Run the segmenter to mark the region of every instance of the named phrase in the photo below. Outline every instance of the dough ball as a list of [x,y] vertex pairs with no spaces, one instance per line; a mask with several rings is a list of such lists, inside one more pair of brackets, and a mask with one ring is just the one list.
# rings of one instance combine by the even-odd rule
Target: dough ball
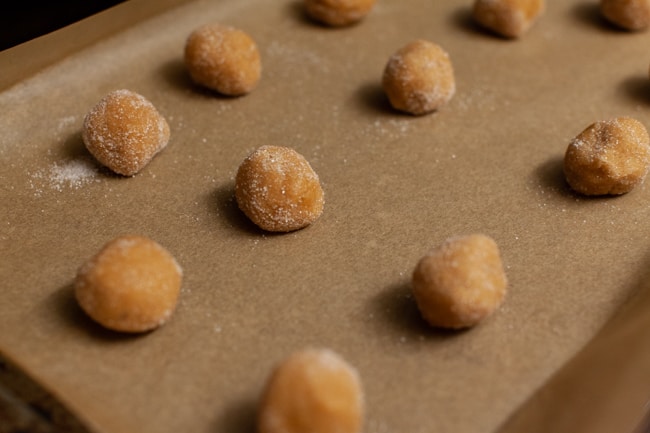
[[650,24],[650,0],[601,0],[600,5],[601,14],[611,23],[623,29],[633,31],[645,30]]
[[362,387],[357,371],[336,353],[327,349],[309,349],[294,353],[278,366],[272,374],[266,386],[258,413],[258,433],[360,433],[363,418],[364,402]]
[[473,16],[475,21],[482,26],[498,34],[507,38],[516,38],[521,36],[531,27],[534,22],[545,10],[545,0],[476,0],[473,9]]
[[650,162],[650,139],[646,128],[638,121],[632,118],[620,117],[610,120],[597,122],[591,125],[571,141],[567,149],[564,160],[564,171],[567,182],[573,190],[586,195],[620,195],[628,192],[643,181],[648,171]]
[[314,222],[322,214],[324,202],[324,194],[317,175],[305,158],[293,149],[279,146],[262,146],[249,155],[241,164],[236,175],[235,188],[235,196],[239,207],[256,225],[265,230],[275,232],[287,232],[302,228]]
[[75,295],[80,306],[92,319],[111,330],[133,333],[149,331],[165,323],[171,316],[175,308],[180,291],[182,272],[180,267],[168,251],[152,240],[141,236],[121,236],[107,243],[100,252],[80,267],[74,283]]
[[420,311],[425,320],[435,327],[458,329],[473,326],[494,312],[501,304],[506,294],[507,282],[498,247],[494,240],[487,236],[479,234],[450,238],[441,245],[431,251],[419,261],[414,271],[412,281],[413,293]]
[[170,127],[164,118],[146,98],[132,91],[123,89],[111,92],[104,97],[89,111],[84,120],[82,132],[82,139],[89,152],[102,164],[116,173],[126,176],[134,175],[144,168],[156,154],[162,150],[168,143],[170,135]]
[[426,114],[438,109],[447,103],[453,96],[456,88],[453,68],[448,54],[439,45],[423,40],[416,40],[401,48],[389,58],[383,74],[382,86],[391,104],[395,109],[416,115]]
[[184,55],[186,67],[192,79],[198,84],[228,96],[239,96],[251,92],[257,85],[261,76],[261,58],[256,44],[250,36],[241,30],[218,24],[209,24],[198,28],[191,33],[186,42]]
[[353,24],[361,20],[370,12],[374,5],[376,0],[304,0],[305,8],[309,16],[313,19],[324,24],[335,27],[345,26]]

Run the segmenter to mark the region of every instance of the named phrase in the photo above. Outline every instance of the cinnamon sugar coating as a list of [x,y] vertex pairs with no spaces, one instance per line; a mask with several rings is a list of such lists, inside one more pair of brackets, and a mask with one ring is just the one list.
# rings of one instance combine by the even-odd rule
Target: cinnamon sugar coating
[[413,272],[412,281],[413,294],[423,318],[433,326],[454,329],[472,327],[494,312],[502,303],[507,291],[507,278],[504,271],[498,247],[495,241],[487,236],[479,234],[449,238],[440,246],[432,250],[419,261]]
[[123,89],[110,92],[93,107],[85,117],[82,130],[82,139],[89,152],[102,164],[116,173],[126,176],[134,175],[144,168],[158,152],[162,150],[168,143],[170,135],[170,129],[166,120],[146,98],[132,91]]
[[338,27],[350,25],[356,23],[364,18],[372,9],[376,0],[305,0],[304,3],[307,14],[313,19],[321,23],[334,27]]
[[545,11],[545,0],[476,0],[473,9],[473,16],[475,21],[482,26],[498,34],[507,38],[518,38],[528,31],[537,18]]
[[363,419],[364,399],[362,387],[357,371],[335,352],[327,349],[309,349],[294,353],[278,366],[269,378],[261,402],[258,415],[258,433],[360,433]]
[[239,207],[256,225],[265,230],[275,232],[287,232],[302,228],[314,222],[322,214],[324,203],[324,194],[318,177],[306,159],[293,149],[279,146],[262,146],[253,152],[243,161],[238,170],[235,183],[235,196]]
[[186,67],[192,79],[198,84],[228,96],[240,96],[251,92],[257,85],[261,77],[261,57],[255,41],[244,31],[228,26],[217,24],[208,24],[198,28],[190,34],[185,44],[184,59]]
[[564,173],[567,181],[572,189],[582,194],[589,195],[620,195],[628,192],[644,181],[650,166],[650,138],[644,125],[635,119],[627,117],[620,117],[609,120],[597,122],[591,125],[571,141],[565,154],[564,161]]
[[454,73],[450,58],[446,51],[436,44],[423,40],[416,40],[401,48],[390,57],[384,70],[382,81],[382,87],[394,109],[417,115],[421,115],[437,110],[448,102],[454,94],[456,89]]
[[650,0],[600,0],[600,8],[601,14],[611,23],[625,30],[636,31],[644,30],[650,26]]
[[121,236],[107,243],[98,253],[79,268],[74,285],[75,295],[79,305],[92,319],[111,330],[133,333],[149,331],[162,325],[170,318],[175,308],[180,290],[182,274],[181,268],[168,251],[151,239],[140,236]]

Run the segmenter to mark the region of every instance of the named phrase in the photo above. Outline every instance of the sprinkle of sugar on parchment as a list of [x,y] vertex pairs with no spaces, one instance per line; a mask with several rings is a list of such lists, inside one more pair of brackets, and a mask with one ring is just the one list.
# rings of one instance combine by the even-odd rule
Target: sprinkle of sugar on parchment
[[364,130],[364,134],[375,137],[376,136],[387,139],[397,139],[405,137],[409,132],[410,124],[406,119],[394,120],[396,119],[384,120],[377,119],[371,123],[367,124]]
[[46,188],[58,191],[69,189],[77,190],[87,184],[94,182],[98,182],[100,178],[97,166],[91,161],[87,159],[72,159],[61,162],[55,162],[46,169],[42,169],[32,174],[30,184],[31,188],[39,194]]
[[57,127],[57,132],[63,132],[68,130],[72,127],[76,125],[77,121],[77,117],[72,115],[68,116],[66,116],[59,119]]
[[316,67],[322,72],[329,72],[329,68],[326,60],[317,53],[313,48],[294,46],[282,44],[276,41],[272,41],[268,46],[265,53],[271,58],[278,58],[301,67],[309,66]]

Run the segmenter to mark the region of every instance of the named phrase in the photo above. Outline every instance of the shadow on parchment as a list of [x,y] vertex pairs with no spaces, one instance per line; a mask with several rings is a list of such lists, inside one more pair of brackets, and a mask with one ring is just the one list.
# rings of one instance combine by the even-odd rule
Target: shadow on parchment
[[630,33],[629,32],[611,23],[601,14],[598,2],[588,1],[576,4],[572,9],[571,14],[577,22],[587,27],[604,32],[622,35]]
[[378,321],[382,326],[387,325],[394,330],[396,335],[402,336],[406,335],[412,337],[416,336],[431,340],[437,340],[455,337],[464,333],[464,330],[449,330],[432,327],[422,318],[416,302],[411,293],[411,287],[410,282],[404,282],[387,288],[371,298],[367,306],[367,310],[374,316],[378,317]]
[[81,308],[75,298],[74,293],[73,283],[70,283],[53,292],[45,301],[45,308],[54,312],[63,324],[65,326],[80,332],[93,339],[110,343],[130,341],[136,340],[149,334],[149,332],[139,333],[123,333],[110,330],[102,326],[89,317]]
[[295,22],[306,27],[311,27],[320,31],[326,30],[334,32],[337,31],[344,31],[347,29],[355,26],[361,24],[362,20],[360,22],[352,23],[348,25],[340,26],[334,26],[328,25],[317,20],[310,16],[307,11],[304,4],[304,0],[295,0],[288,3],[287,8],[288,15],[292,17]]
[[631,76],[625,79],[620,83],[619,88],[620,92],[633,103],[640,104],[646,106],[650,106],[650,77],[647,75],[638,75],[634,76]]
[[391,105],[380,83],[378,82],[369,82],[358,87],[355,97],[361,108],[370,112],[374,115],[390,115],[407,116],[407,114],[395,110]]
[[312,19],[307,13],[304,6],[304,1],[300,0],[295,0],[288,3],[287,6],[287,11],[289,15],[293,18],[295,22],[303,25],[312,27],[315,26],[322,26]]
[[535,168],[532,177],[538,182],[540,186],[556,194],[556,196],[569,201],[574,202],[582,200],[587,200],[591,202],[606,201],[615,200],[625,195],[587,195],[581,194],[573,190],[567,182],[564,173],[564,155],[557,155],[550,158],[545,162]]
[[241,233],[260,236],[263,235],[273,235],[273,233],[267,233],[255,225],[239,208],[235,196],[235,189],[234,182],[229,182],[219,186],[210,193],[208,198],[209,206],[215,210],[215,214],[223,225],[230,229],[234,229]]
[[562,197],[575,199],[578,196],[570,187],[566,181],[563,169],[564,159],[564,155],[556,155],[551,157],[543,163],[536,167],[533,175],[542,187],[552,190]]
[[310,225],[295,231],[285,232],[276,232],[263,230],[250,220],[246,215],[239,207],[235,198],[235,188],[234,181],[230,181],[219,186],[207,195],[207,205],[212,212],[225,229],[234,230],[240,233],[255,237],[272,238],[286,236],[297,231],[301,231],[310,230]]
[[494,38],[494,39],[507,41],[511,39],[501,36],[479,25],[473,17],[471,7],[467,6],[462,6],[455,10],[450,16],[452,24],[458,29],[469,35],[478,36],[489,36]]
[[63,143],[61,147],[61,156],[67,159],[92,159],[95,164],[99,165],[89,152],[85,146],[82,137],[81,131],[77,131],[69,136]]
[[214,423],[214,433],[256,433],[257,402],[252,399],[244,399],[231,402],[223,411]]
[[518,38],[507,37],[500,34],[479,24],[474,18],[473,15],[472,7],[467,5],[457,8],[450,16],[452,26],[470,36],[475,36],[484,38],[488,38],[495,41],[500,41],[506,43],[512,43],[518,40]]
[[159,68],[158,72],[165,82],[173,89],[185,93],[189,92],[200,97],[222,100],[230,100],[239,98],[246,95],[236,96],[225,95],[216,91],[200,85],[193,81],[181,56],[161,64]]
[[83,141],[81,131],[77,131],[65,139],[59,150],[59,155],[61,159],[61,162],[68,162],[75,161],[82,162],[91,166],[100,176],[107,178],[128,178],[128,176],[123,176],[114,172],[99,162],[87,149]]

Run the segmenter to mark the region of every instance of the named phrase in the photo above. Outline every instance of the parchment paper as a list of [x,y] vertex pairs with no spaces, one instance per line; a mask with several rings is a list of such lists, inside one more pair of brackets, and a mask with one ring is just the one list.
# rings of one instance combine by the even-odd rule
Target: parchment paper
[[[646,183],[623,197],[587,199],[570,193],[562,178],[561,160],[569,140],[594,121],[627,114],[649,124],[648,33],[623,33],[603,24],[592,1],[549,1],[547,13],[523,39],[509,42],[482,31],[470,22],[468,1],[380,0],[371,15],[357,27],[330,30],[306,20],[297,0],[194,1],[108,37],[0,93],[0,277],[0,352],[50,391],[92,430],[101,433],[143,432],[252,433],[257,398],[272,367],[291,352],[308,346],[333,348],[359,369],[366,393],[365,433],[488,432],[496,431],[581,350],[625,303],[631,304],[647,290],[649,193]],[[109,240],[126,232],[148,235],[169,249],[183,267],[185,276],[180,304],[171,322],[143,337],[123,336],[103,330],[84,315],[74,302],[71,286],[77,267]],[[409,292],[410,274],[419,257],[451,235],[481,232],[494,237],[501,249],[510,283],[508,298],[499,312],[474,329],[456,334],[430,329],[420,318]],[[258,231],[238,210],[233,200],[233,177],[247,153],[263,144],[289,145],[305,155],[321,178],[326,196],[325,214],[311,227],[291,234],[269,235]],[[145,95],[169,119],[172,142],[143,172],[132,178],[116,177],[97,165],[84,148],[79,133],[84,114],[108,91],[125,87]],[[263,59],[263,80],[254,92],[242,98],[224,98],[191,85],[182,63],[182,46],[191,29],[213,20],[245,29],[258,43]],[[416,118],[391,111],[378,85],[384,65],[393,51],[417,37],[432,40],[449,51],[456,73],[457,95],[436,114]],[[570,407],[572,394],[559,392],[541,406],[547,409]],[[0,71],[15,60],[0,55]],[[628,372],[648,377],[646,366]],[[645,386],[642,381],[629,380],[625,386]],[[612,417],[628,417],[612,408]]]

